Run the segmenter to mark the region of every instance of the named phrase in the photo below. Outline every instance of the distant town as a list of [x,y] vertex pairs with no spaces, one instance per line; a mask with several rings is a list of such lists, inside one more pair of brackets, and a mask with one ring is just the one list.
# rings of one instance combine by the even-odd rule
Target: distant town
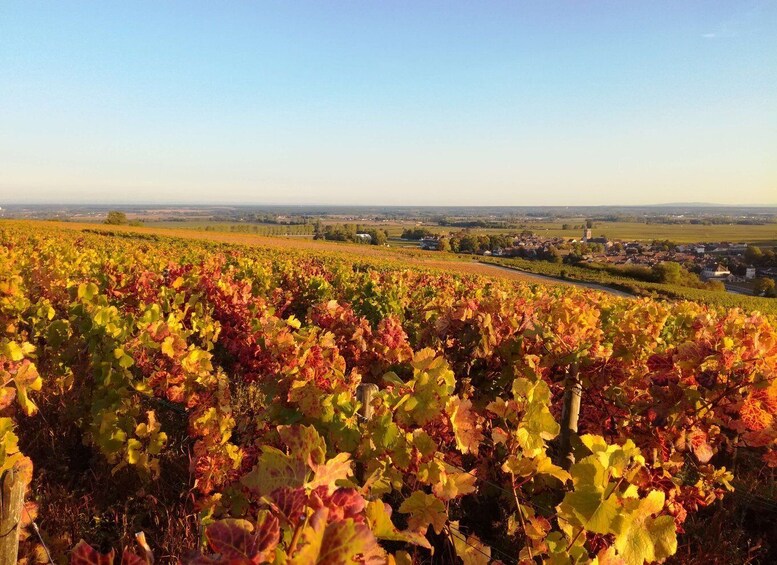
[[[698,276],[703,283],[718,282],[731,292],[753,295],[773,295],[774,285],[767,282],[754,283],[758,279],[777,280],[777,256],[774,249],[767,249],[741,242],[702,242],[678,244],[668,240],[656,240],[651,242],[594,237],[593,227],[578,227],[581,232],[579,237],[542,236],[526,231],[518,235],[480,235],[464,232],[454,233],[448,236],[431,234],[422,229],[405,231],[405,237],[413,239],[422,234],[418,242],[420,250],[441,250],[495,257],[517,257],[532,260],[541,260],[579,265],[584,264],[609,265],[652,270],[662,264],[673,263]],[[635,272],[624,269],[624,273]],[[357,234],[363,237],[369,234]]]

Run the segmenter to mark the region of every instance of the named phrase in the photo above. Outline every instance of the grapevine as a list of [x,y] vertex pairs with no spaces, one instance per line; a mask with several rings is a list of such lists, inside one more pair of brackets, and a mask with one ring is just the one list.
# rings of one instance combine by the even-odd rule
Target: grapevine
[[[34,486],[27,495],[47,545],[59,563],[149,563],[154,560],[190,563],[416,563],[459,559],[464,563],[646,563],[666,561],[676,554],[687,517],[717,503],[734,490],[736,454],[746,449],[759,469],[777,468],[777,327],[770,316],[691,303],[619,298],[594,292],[457,275],[335,253],[316,255],[162,238],[153,241],[18,225],[0,228],[0,470],[23,464]],[[122,485],[93,506],[127,527],[104,530],[84,516],[58,531],[61,491],[45,486],[58,452],[43,437],[76,438],[87,452],[78,464],[100,483]],[[571,439],[572,465],[565,463],[560,445],[562,403],[570,374],[582,388],[580,430]],[[152,511],[151,498],[174,501],[180,514],[161,525],[161,510],[145,526],[146,536],[134,537],[131,504]],[[365,382],[379,385],[366,419],[356,393]],[[172,523],[183,532],[187,547],[157,546]],[[36,536],[21,541],[26,563],[44,562]],[[60,469],[75,473],[76,462],[59,462]],[[94,497],[80,481],[81,495]]]

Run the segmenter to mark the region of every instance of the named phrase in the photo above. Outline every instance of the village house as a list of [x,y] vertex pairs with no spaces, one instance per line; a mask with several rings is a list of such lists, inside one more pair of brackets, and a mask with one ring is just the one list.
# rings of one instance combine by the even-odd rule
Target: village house
[[419,246],[420,244],[420,249],[425,250],[430,250],[435,251],[439,249],[440,243],[438,239],[434,237],[425,237],[420,240]]
[[731,275],[730,271],[722,265],[716,263],[712,263],[705,266],[701,272],[701,278],[706,280],[727,278]]

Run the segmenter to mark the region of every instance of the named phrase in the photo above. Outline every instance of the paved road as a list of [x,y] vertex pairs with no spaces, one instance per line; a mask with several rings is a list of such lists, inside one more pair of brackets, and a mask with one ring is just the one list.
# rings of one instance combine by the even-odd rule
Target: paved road
[[736,294],[748,296],[754,296],[752,290],[746,287],[741,287],[736,285],[724,283],[727,291],[731,293]]
[[528,278],[534,279],[538,282],[549,282],[565,284],[582,287],[608,293],[620,297],[632,298],[635,296],[624,291],[593,283],[568,279],[562,279],[545,275],[538,274],[523,270],[485,262],[479,262],[480,264],[497,269],[520,272]]

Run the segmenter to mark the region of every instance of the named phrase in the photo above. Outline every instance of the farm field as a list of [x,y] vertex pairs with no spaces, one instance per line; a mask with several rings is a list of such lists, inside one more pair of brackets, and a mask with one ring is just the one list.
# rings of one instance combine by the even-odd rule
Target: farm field
[[[594,237],[605,236],[611,239],[651,241],[656,240],[669,240],[679,243],[731,241],[773,246],[777,244],[777,224],[754,225],[718,224],[703,225],[693,224],[650,224],[634,222],[597,222],[593,230]],[[224,231],[254,229],[265,235],[287,230],[291,233],[312,233],[312,226],[281,226],[274,224],[256,224],[202,221],[184,221],[180,222],[148,222],[147,227],[162,228]],[[476,233],[493,234],[511,234],[527,229],[545,237],[580,238],[581,229],[562,229],[563,224],[580,225],[585,223],[586,218],[561,218],[551,222],[526,220],[517,222],[517,228],[472,228]],[[387,230],[393,245],[403,244],[399,239],[403,229],[420,227],[441,235],[457,231],[463,228],[413,222],[362,222],[350,221],[367,228]],[[338,224],[342,221],[324,220],[323,224]],[[405,245],[417,245],[413,242]]]
[[[0,410],[0,464],[27,484],[21,556],[25,563],[109,563],[113,551],[132,563],[234,563],[464,563],[688,563],[774,561],[775,520],[763,519],[777,502],[772,469],[777,465],[777,329],[769,316],[693,303],[624,298],[569,287],[537,285],[467,269],[491,267],[452,260],[424,260],[420,253],[309,241],[300,249],[281,239],[219,233],[165,230],[84,226],[43,222],[1,222],[0,227]],[[579,397],[579,420],[574,427],[562,417]]]
[[[287,225],[241,222],[187,221],[176,222],[172,221],[144,222],[144,226],[151,228],[163,228],[203,230],[234,233],[235,232],[264,235],[282,235],[288,233],[298,237],[313,237],[313,225]],[[359,225],[364,229],[377,229],[387,231],[391,246],[410,247],[417,247],[419,242],[402,240],[401,235],[405,229],[418,227],[422,225],[417,222],[392,222],[354,221],[322,219],[321,226],[336,225],[346,223]],[[424,228],[435,234],[444,235],[457,228],[454,228],[422,224]],[[489,233],[508,233],[516,230],[498,229],[490,229],[486,230],[479,230]]]
[[[764,245],[777,245],[777,224],[755,225],[733,225],[651,224],[628,222],[596,222],[592,232],[595,237],[605,236],[610,239],[635,240],[670,240],[677,243],[710,242],[718,242],[722,241],[752,243]],[[576,229],[564,230],[560,227],[565,223],[576,225],[585,224],[585,218],[563,220],[555,220],[551,222],[533,222],[527,223],[528,228],[540,235],[579,238],[582,230]]]
[[292,235],[296,237],[313,237],[313,226],[304,224],[281,224],[250,222],[236,222],[201,220],[183,220],[181,221],[144,221],[143,225],[150,228],[162,228],[215,231],[235,233],[233,232],[261,235]]

